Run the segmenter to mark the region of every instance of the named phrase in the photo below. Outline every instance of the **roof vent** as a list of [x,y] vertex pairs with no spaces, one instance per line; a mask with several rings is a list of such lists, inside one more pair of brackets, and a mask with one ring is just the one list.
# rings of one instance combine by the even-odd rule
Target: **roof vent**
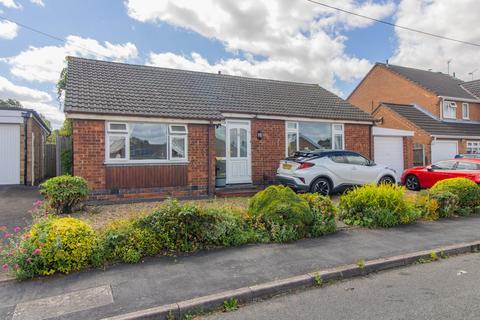
[[221,71],[219,69],[218,74],[221,75]]

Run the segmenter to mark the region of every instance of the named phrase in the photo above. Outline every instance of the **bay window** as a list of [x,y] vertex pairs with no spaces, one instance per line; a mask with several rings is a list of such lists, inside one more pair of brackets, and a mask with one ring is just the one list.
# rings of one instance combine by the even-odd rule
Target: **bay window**
[[318,149],[344,149],[344,128],[343,124],[337,124],[318,122],[286,122],[286,151],[287,155],[290,155],[297,151],[310,151]]
[[456,119],[456,103],[451,101],[444,101],[443,104],[443,117],[445,118],[452,119]]
[[107,124],[106,141],[106,162],[130,162],[149,163],[187,160],[187,125],[171,125],[160,123],[116,123],[112,122]]

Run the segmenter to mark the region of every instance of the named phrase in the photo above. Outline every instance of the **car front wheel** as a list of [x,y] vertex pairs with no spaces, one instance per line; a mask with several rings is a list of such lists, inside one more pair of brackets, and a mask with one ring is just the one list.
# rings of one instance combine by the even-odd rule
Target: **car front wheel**
[[419,181],[417,177],[413,175],[410,175],[406,177],[405,181],[405,185],[408,190],[416,191],[420,189],[420,185]]
[[395,184],[395,179],[393,177],[386,175],[387,176],[383,176],[379,181],[378,184]]
[[315,181],[312,185],[311,190],[314,193],[318,193],[325,196],[330,195],[330,194],[332,190],[331,184],[329,180],[325,178],[320,178],[316,180]]

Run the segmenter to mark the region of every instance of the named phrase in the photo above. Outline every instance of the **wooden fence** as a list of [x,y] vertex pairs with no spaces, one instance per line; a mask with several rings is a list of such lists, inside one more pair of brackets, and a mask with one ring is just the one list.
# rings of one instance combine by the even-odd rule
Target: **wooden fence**
[[56,145],[54,144],[46,144],[45,153],[45,174],[46,174],[45,178],[49,178],[57,176],[56,175]]

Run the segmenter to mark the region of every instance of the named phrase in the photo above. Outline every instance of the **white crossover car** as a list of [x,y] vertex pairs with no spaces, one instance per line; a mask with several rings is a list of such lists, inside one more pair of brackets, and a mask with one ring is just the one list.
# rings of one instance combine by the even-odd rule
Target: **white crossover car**
[[314,192],[326,195],[343,190],[352,186],[373,183],[377,184],[384,183],[389,183],[393,184],[398,183],[398,176],[394,169],[388,167],[388,166],[376,164],[372,161],[355,152],[343,150],[316,150],[314,151],[300,151],[280,162],[276,177],[279,183],[290,187],[298,191]]

